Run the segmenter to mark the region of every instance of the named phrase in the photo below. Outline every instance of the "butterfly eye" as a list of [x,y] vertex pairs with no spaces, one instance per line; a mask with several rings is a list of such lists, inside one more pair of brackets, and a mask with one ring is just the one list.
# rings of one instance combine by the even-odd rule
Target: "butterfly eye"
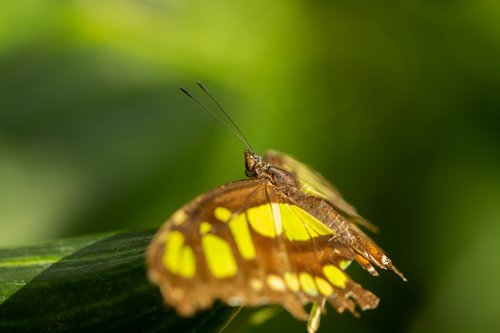
[[257,165],[257,161],[253,157],[249,157],[251,158],[246,159],[245,168],[245,173],[247,177],[251,178],[256,176],[256,174],[255,170]]
[[260,159],[256,155],[251,152],[247,150],[245,152],[245,173],[247,177],[255,177],[256,173],[255,174],[255,170],[260,161]]

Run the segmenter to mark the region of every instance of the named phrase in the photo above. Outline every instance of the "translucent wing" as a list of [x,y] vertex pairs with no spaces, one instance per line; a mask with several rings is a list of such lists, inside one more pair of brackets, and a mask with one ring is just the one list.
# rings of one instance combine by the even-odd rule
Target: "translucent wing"
[[352,222],[363,226],[374,232],[378,231],[377,227],[359,215],[355,208],[344,200],[340,192],[328,181],[319,173],[290,156],[276,151],[266,151],[264,158],[272,165],[284,169],[293,174],[300,184],[303,192],[327,200],[336,210],[342,214],[344,218]]
[[307,316],[303,309],[304,305],[311,302],[322,304],[327,299],[340,313],[347,309],[355,313],[356,303],[364,310],[376,307],[379,299],[350,279],[344,271],[348,264],[360,254],[344,237],[340,237],[341,217],[326,224],[319,217],[319,209],[312,215],[304,205],[314,204],[306,200],[302,205],[279,192],[270,182],[264,179],[250,179],[227,184],[204,194],[176,212],[158,232],[147,251],[148,273],[151,281],[159,285],[165,300],[181,315],[192,315],[198,310],[208,308],[217,298],[231,305],[256,306],[266,304],[281,304],[296,317],[305,320]]

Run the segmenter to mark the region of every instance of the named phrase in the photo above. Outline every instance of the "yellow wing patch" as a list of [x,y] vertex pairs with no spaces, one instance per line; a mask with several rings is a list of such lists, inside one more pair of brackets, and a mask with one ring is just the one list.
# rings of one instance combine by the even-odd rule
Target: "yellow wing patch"
[[184,246],[181,253],[180,271],[180,275],[187,278],[193,278],[196,272],[196,263],[194,254],[192,248],[188,246]]
[[318,292],[313,278],[309,273],[303,272],[299,274],[299,276],[300,286],[304,292],[312,296],[316,296]]
[[316,284],[318,288],[319,292],[325,296],[329,296],[329,295],[333,294],[334,289],[333,288],[326,280],[320,277],[316,276],[315,279]]
[[217,278],[224,278],[234,276],[237,271],[237,265],[230,246],[225,240],[212,234],[207,234],[202,237],[201,243],[209,269],[213,276]]
[[184,244],[184,235],[178,231],[174,231],[167,235],[166,243],[163,255],[163,263],[168,270],[172,273],[187,278],[192,278],[196,272],[196,265],[193,251],[191,247]]
[[[220,221],[228,224],[239,253],[246,260],[252,260],[256,258],[256,249],[249,226],[257,233],[265,237],[274,238],[283,233],[285,238],[291,241],[307,241],[314,237],[331,235],[335,233],[320,221],[297,206],[280,203],[272,203],[249,208],[247,211],[235,214],[225,207],[219,206],[214,209],[214,216]],[[207,222],[201,222],[199,232],[203,235],[202,244],[209,268],[215,277],[226,277],[236,275],[237,266],[229,244],[221,238],[214,235],[206,235],[212,230],[212,226]],[[285,280],[284,284],[291,290],[298,289],[299,281],[289,273],[284,276]],[[312,288],[307,289],[312,293]]]
[[[288,240],[307,240],[312,237],[316,237],[335,234],[334,232],[320,221],[297,206],[280,203],[280,204],[273,203],[271,206],[267,204],[251,208],[247,211],[252,228],[261,235],[273,238],[280,234],[283,229]],[[274,208],[278,206],[279,210]]]
[[333,265],[325,265],[323,268],[323,272],[325,276],[333,285],[343,289],[346,285],[347,279],[346,275],[340,269]]
[[296,292],[300,289],[299,282],[297,275],[295,273],[285,272],[284,274],[284,278],[286,286],[291,290],[295,292]]
[[300,219],[296,212],[292,208],[291,206],[285,204],[281,204],[280,207],[281,215],[283,223],[284,233],[286,238],[292,241],[305,241],[310,239],[310,236],[306,229],[305,225]]
[[255,246],[252,239],[246,218],[244,214],[240,214],[235,217],[229,222],[229,226],[233,236],[238,249],[242,257],[246,260],[251,260],[256,257],[256,253]]
[[352,261],[350,260],[341,260],[339,264],[339,266],[341,269],[342,270],[346,270],[350,265]]
[[280,276],[273,274],[269,274],[266,279],[267,281],[267,283],[271,290],[278,291],[280,292],[285,290],[286,288],[285,284],[283,280]]
[[183,223],[187,218],[187,216],[184,210],[181,209],[174,213],[173,217],[172,215],[172,220],[175,225],[179,225]]
[[[223,222],[239,221],[234,224],[243,225],[242,219],[245,219],[248,215],[248,221],[254,231],[265,237],[274,238],[284,232],[284,236],[291,241],[305,241],[315,237],[330,235],[334,235],[333,231],[320,221],[297,206],[280,203],[271,203],[250,208],[245,212],[233,216],[232,212],[223,207],[217,207],[214,212],[215,217]],[[248,244],[252,237],[243,236],[247,233],[243,231],[241,237],[245,244]],[[236,239],[236,232],[239,228],[233,227],[232,231]]]
[[230,218],[232,214],[232,212],[226,208],[224,207],[216,207],[215,211],[214,209],[214,214],[217,219],[223,222],[227,222]]
[[306,227],[311,237],[314,237],[330,235],[334,235],[333,231],[320,221],[305,211],[300,208],[296,206],[290,206],[299,217]]
[[201,234],[205,234],[211,231],[212,229],[212,225],[210,223],[206,222],[201,222],[200,227],[200,232]]
[[249,222],[253,229],[260,234],[267,237],[274,238],[277,236],[276,230],[273,218],[273,212],[269,204],[266,204],[255,207],[250,208],[246,211],[249,221]]
[[251,288],[255,291],[259,291],[262,290],[263,286],[263,282],[259,279],[255,278],[251,278],[250,283]]
[[217,219],[223,222],[229,222],[229,226],[239,252],[244,259],[249,260],[254,259],[256,255],[256,251],[244,213],[236,215],[231,219],[233,215],[231,211],[224,207],[216,207],[214,214]]

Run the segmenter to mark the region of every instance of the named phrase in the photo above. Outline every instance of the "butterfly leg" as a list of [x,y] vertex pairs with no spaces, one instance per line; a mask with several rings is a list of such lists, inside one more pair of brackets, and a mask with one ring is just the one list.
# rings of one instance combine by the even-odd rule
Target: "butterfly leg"
[[316,333],[319,328],[321,316],[324,313],[326,298],[322,298],[322,300],[318,303],[319,302],[314,302],[311,309],[308,320],[307,327],[308,333]]

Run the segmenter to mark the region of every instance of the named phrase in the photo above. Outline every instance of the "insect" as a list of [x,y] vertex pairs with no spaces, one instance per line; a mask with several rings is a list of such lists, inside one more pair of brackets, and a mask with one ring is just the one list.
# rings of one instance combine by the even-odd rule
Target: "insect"
[[[373,275],[378,275],[375,267],[392,270],[406,281],[387,256],[358,226],[376,228],[358,214],[356,210],[344,200],[338,190],[319,174],[290,156],[271,150],[261,157],[257,155],[239,128],[205,87],[199,82],[199,87],[210,96],[229,121],[225,122],[183,88],[180,89],[234,132],[246,146],[244,153],[246,180],[235,181],[218,187],[199,196],[174,213],[156,234],[147,250],[148,279],[159,286],[164,299],[179,315],[190,316],[200,310],[209,308],[215,300],[219,299],[232,306],[258,306],[268,304],[280,304],[297,319],[308,320],[308,332],[316,332],[326,303],[330,303],[340,314],[346,310],[357,316],[356,306],[363,310],[376,308],[380,299],[347,276],[345,269],[354,261]],[[314,303],[309,316],[303,306],[309,303]]]

